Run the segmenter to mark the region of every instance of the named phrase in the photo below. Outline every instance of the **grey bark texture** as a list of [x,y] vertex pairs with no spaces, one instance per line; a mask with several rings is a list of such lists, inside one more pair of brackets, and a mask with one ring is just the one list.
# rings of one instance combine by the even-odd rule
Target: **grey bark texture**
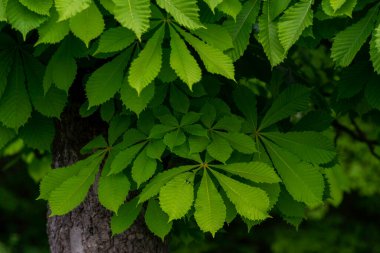
[[[86,199],[82,204],[67,215],[50,217],[48,219],[47,231],[50,245],[50,251],[53,253],[117,253],[162,253],[167,252],[167,244],[162,242],[159,238],[155,237],[147,228],[141,216],[130,229],[122,234],[112,237],[109,224],[111,213],[100,205],[96,192],[96,183],[91,188]],[[83,158],[78,150],[92,138],[98,134],[104,132],[106,128],[97,116],[83,119],[78,114],[78,107],[72,107],[65,110],[56,126],[56,135],[53,147],[53,168],[61,167],[69,165]]]

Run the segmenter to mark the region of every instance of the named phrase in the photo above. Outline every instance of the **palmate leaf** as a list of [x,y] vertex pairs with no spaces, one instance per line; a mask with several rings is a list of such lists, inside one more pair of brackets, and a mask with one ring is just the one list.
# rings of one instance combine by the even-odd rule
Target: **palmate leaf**
[[122,85],[124,73],[124,70],[128,61],[130,57],[130,52],[129,50],[122,53],[111,61],[105,64],[91,74],[86,84],[86,93],[89,103],[89,107],[101,104],[112,98]]
[[175,177],[164,186],[160,189],[159,197],[160,205],[163,211],[168,214],[169,218],[169,222],[176,219],[181,219],[190,209],[193,203],[194,197],[194,178],[195,174],[190,172],[186,172],[179,175]]
[[118,27],[114,28],[111,28],[101,34],[99,41],[99,45],[95,53],[93,54],[104,53],[117,52],[126,48],[132,44],[135,40],[136,39],[135,34],[131,31],[123,27]]
[[201,80],[202,75],[201,70],[199,66],[194,58],[186,46],[184,42],[179,36],[175,30],[171,26],[170,29],[171,43],[170,41],[171,48],[170,61],[170,65],[182,81],[186,83],[191,90],[193,85]]
[[2,122],[4,126],[11,128],[16,128],[16,129],[25,124],[31,115],[32,108],[27,92],[25,85],[25,78],[24,71],[22,67],[22,63],[20,57],[16,55],[16,58],[9,76],[8,80],[8,84],[5,90],[3,95],[0,100],[0,122]]
[[313,13],[311,8],[312,6],[313,0],[301,0],[286,10],[284,14],[280,19],[278,26],[278,33],[281,44],[287,52],[293,44],[298,40],[305,28],[311,26],[313,21]]
[[113,0],[115,6],[113,10],[116,19],[125,27],[132,30],[136,35],[140,41],[142,34],[148,30],[149,26],[149,19],[151,15],[150,4],[150,0]]
[[223,0],[223,2],[218,5],[217,8],[217,9],[226,14],[230,16],[234,19],[236,20],[236,18],[239,13],[242,9],[242,6],[239,0]]
[[162,62],[162,49],[161,45],[163,40],[164,34],[164,25],[155,32],[155,33],[149,40],[143,49],[138,56],[132,63],[130,68],[128,77],[128,81],[131,86],[136,89],[138,94],[155,79],[158,75],[160,71]]
[[312,166],[312,165],[301,162],[299,158],[267,140],[263,139],[264,144],[273,163],[284,183],[286,188],[295,200],[306,203],[309,206],[313,207],[322,203],[322,199],[324,187],[323,177],[316,167]]
[[250,35],[253,29],[254,24],[258,15],[260,8],[260,0],[250,0],[243,4],[242,11],[237,15],[236,20],[228,20],[223,24],[226,28],[230,34],[232,39],[233,45],[234,47],[226,52],[231,58],[234,62],[235,61],[240,58],[244,53],[248,46],[249,42]]
[[267,193],[259,188],[250,186],[230,178],[212,169],[211,171],[218,181],[227,195],[230,201],[234,204],[237,211],[240,215],[248,219],[253,220],[263,220],[269,217],[267,213],[269,206],[269,199]]
[[59,21],[65,20],[70,18],[81,12],[89,7],[92,2],[92,0],[55,0],[55,7],[57,11],[59,14]]
[[377,6],[371,9],[366,16],[356,23],[350,26],[344,30],[340,32],[335,36],[331,50],[331,56],[337,65],[344,67],[348,66],[353,60],[355,56],[370,35],[375,23],[379,7]]
[[105,25],[102,14],[97,7],[95,3],[92,3],[89,7],[80,13],[70,19],[70,28],[74,35],[80,39],[85,43],[88,48],[89,42],[94,39],[101,35],[104,29]]
[[316,164],[324,164],[329,162],[336,156],[336,152],[332,141],[320,133],[314,132],[293,132],[285,133],[273,132],[268,133],[263,133],[263,135],[278,145],[287,150],[298,156],[301,160],[309,162]]
[[127,177],[121,173],[117,175],[105,176],[100,177],[98,185],[98,198],[100,203],[105,207],[113,212],[117,213],[119,208],[125,201],[129,191],[130,187],[130,183]]
[[217,135],[216,134],[213,138],[212,142],[207,146],[207,151],[210,156],[219,161],[223,163],[225,163],[230,157],[233,151],[232,147],[231,146],[228,141]]
[[243,114],[252,128],[252,130],[257,128],[257,120],[256,97],[254,93],[248,88],[244,86],[239,86],[235,91],[234,89],[233,95],[234,101],[237,107]]
[[59,22],[58,19],[58,13],[53,9],[49,18],[49,19],[38,28],[39,38],[35,45],[38,45],[44,43],[48,44],[52,44],[60,42],[70,32],[69,21],[67,20]]
[[[292,0],[275,1],[277,0],[267,0],[267,4],[269,5],[269,14],[270,20],[273,20],[283,13],[283,12],[288,6],[291,1]],[[265,11],[263,8],[263,12]]]
[[235,163],[223,165],[213,165],[213,167],[221,169],[232,174],[234,174],[246,179],[259,183],[277,183],[282,181],[278,176],[274,170],[274,168],[270,166],[266,163],[254,161],[255,162],[239,163]]
[[153,178],[144,188],[140,194],[138,203],[142,203],[158,194],[161,188],[174,177],[180,174],[191,170],[195,168],[197,166],[191,165],[185,165],[187,166],[182,166],[174,168],[172,168],[166,171],[160,173]]
[[165,236],[169,233],[172,227],[172,222],[168,222],[168,215],[162,211],[157,200],[153,199],[151,199],[148,203],[147,209],[145,213],[145,222],[150,231],[157,236],[164,240]]
[[28,33],[32,30],[40,26],[48,17],[34,13],[24,6],[17,0],[8,0],[6,12],[7,17],[8,21],[13,28],[21,32],[23,36],[24,40],[25,40]]
[[202,27],[202,25],[199,20],[199,8],[196,0],[156,0],[157,4],[171,14],[178,23],[190,29],[196,29]]
[[297,85],[290,86],[281,93],[273,103],[265,115],[260,124],[259,129],[264,129],[279,121],[288,117],[300,111],[307,109],[309,101],[310,91],[309,89],[303,86]]
[[231,59],[218,49],[210,46],[206,44],[197,38],[181,29],[180,28],[180,33],[191,46],[196,50],[204,64],[208,72],[222,75],[229,79],[234,80],[234,66]]
[[205,232],[210,232],[214,236],[217,231],[223,227],[224,222],[226,218],[226,207],[221,196],[218,191],[208,174],[207,170],[204,170],[202,179],[197,193],[197,197],[195,201],[195,210],[194,217],[197,223],[201,230]]
[[119,209],[118,214],[113,216],[111,219],[111,230],[113,235],[120,234],[129,228],[134,222],[137,218],[140,213],[142,206],[137,204],[137,198],[134,198],[134,199],[122,205]]
[[20,0],[19,2],[30,10],[38,14],[43,15],[49,15],[49,11],[50,9],[53,5],[53,0]]
[[273,21],[271,16],[272,10],[271,11],[272,6],[278,4],[273,4],[273,1],[269,1],[264,2],[263,9],[263,13],[259,19],[259,25],[260,29],[259,34],[259,41],[263,47],[264,51],[268,58],[270,62],[272,67],[276,66],[284,60],[286,54],[284,49],[279,39],[278,35],[277,26],[277,22]]
[[228,141],[232,148],[244,154],[251,154],[255,152],[257,152],[256,146],[254,140],[249,136],[242,133],[232,132],[228,133],[222,132],[216,132],[216,134],[217,134],[223,138]]

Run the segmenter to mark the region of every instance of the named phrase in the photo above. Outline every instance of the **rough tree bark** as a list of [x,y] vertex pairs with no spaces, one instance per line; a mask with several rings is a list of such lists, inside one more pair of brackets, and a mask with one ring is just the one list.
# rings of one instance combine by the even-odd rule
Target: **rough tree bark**
[[[96,191],[96,182],[89,192],[85,201],[78,207],[70,213],[63,216],[49,217],[48,220],[47,230],[49,239],[50,249],[52,253],[111,253],[115,252],[138,253],[162,253],[167,252],[167,245],[158,238],[149,232],[141,216],[130,229],[122,234],[112,237],[109,224],[111,213],[101,206],[98,201]],[[61,167],[69,165],[81,159],[79,149],[93,137],[105,129],[104,124],[99,119],[99,117],[81,118],[78,114],[78,107],[70,105],[61,116],[61,120],[57,123],[55,140],[53,146],[53,167]]]

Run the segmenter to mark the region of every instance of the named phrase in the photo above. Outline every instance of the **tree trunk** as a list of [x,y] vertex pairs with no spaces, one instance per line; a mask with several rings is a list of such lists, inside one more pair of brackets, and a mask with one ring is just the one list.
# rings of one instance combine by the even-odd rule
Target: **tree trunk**
[[[102,207],[97,199],[96,183],[91,188],[86,199],[82,204],[67,215],[61,216],[49,217],[47,229],[49,239],[50,249],[52,253],[110,253],[117,252],[140,253],[156,253],[167,252],[167,245],[158,238],[153,235],[147,228],[141,216],[130,229],[122,234],[112,237],[110,229],[110,223],[111,212]],[[57,123],[55,140],[53,146],[53,167],[61,167],[69,165],[83,158],[78,150],[92,138],[106,129],[98,117],[81,118],[78,114],[78,107],[71,108],[67,108],[61,117],[61,121]]]

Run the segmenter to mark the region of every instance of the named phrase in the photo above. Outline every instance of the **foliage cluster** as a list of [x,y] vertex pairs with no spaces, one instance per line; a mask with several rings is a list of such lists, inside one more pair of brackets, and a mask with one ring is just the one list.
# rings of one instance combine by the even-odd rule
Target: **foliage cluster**
[[[54,122],[63,111],[74,86],[84,87],[86,99],[79,112],[83,118],[98,114],[109,126],[107,134],[95,136],[81,151],[88,157],[68,167],[51,170],[42,180],[39,198],[47,200],[53,215],[65,215],[83,201],[99,173],[98,195],[101,205],[115,213],[111,221],[112,233],[117,234],[126,230],[143,210],[148,228],[163,239],[178,220],[195,221],[202,232],[214,234],[239,215],[249,228],[275,215],[281,215],[288,223],[298,226],[305,216],[305,209],[321,205],[328,199],[339,202],[346,187],[333,142],[328,129],[336,120],[346,115],[362,116],[380,108],[379,92],[380,54],[380,4],[372,0],[299,0],[295,1],[225,0],[74,0],[36,1],[22,0],[0,0],[0,118],[0,149],[16,138],[21,138],[27,146],[48,155],[54,136]],[[325,63],[311,61],[308,66],[298,69],[297,64],[305,48],[312,53],[314,48],[325,49],[331,42],[332,73],[337,83],[304,82],[303,76],[311,74],[307,67]],[[136,197],[124,202],[131,191],[138,193]],[[265,76],[257,72],[263,68]]]

